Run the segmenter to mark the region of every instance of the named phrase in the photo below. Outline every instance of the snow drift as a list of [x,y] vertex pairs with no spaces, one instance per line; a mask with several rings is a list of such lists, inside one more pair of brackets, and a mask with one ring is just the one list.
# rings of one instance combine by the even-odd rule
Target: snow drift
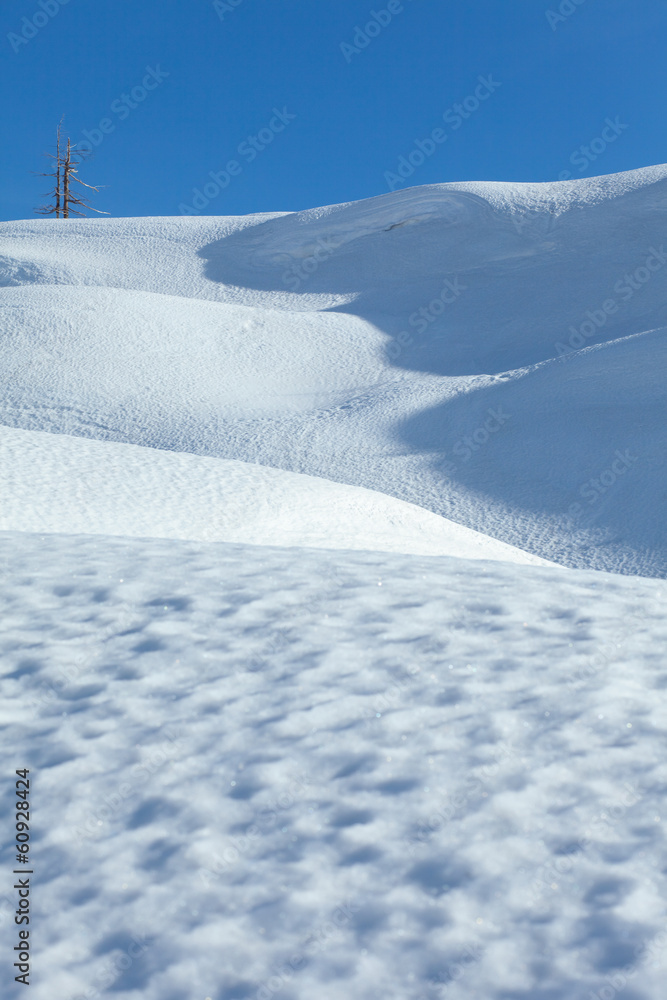
[[[0,733],[5,761],[31,770],[36,894],[35,1000],[115,995],[119,1000],[433,1000],[587,1000],[621,994],[625,1000],[662,1000],[665,956],[664,582],[667,571],[664,378],[667,166],[603,178],[549,185],[453,184],[417,188],[353,204],[251,217],[14,222],[0,224],[0,644],[3,668]],[[0,972],[11,983],[15,898],[0,892]]]
[[544,560],[396,499],[360,488],[236,461],[203,458],[187,454],[0,427],[0,530],[42,533],[71,533],[236,542],[267,545],[376,550],[427,555],[448,555],[540,565]]
[[667,168],[657,167],[609,177],[542,185],[472,184],[421,187],[357,203],[298,213],[233,219],[90,220],[67,223],[67,236],[55,220],[0,225],[0,316],[4,333],[0,421],[13,427],[79,435],[267,465],[383,492],[561,564],[656,576],[667,572],[665,517],[665,395],[661,378],[667,318],[667,254],[662,241],[667,210]]

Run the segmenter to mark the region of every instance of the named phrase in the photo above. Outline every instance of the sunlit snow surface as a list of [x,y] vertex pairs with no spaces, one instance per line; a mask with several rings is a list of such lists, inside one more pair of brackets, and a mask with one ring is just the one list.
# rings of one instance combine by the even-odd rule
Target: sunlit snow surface
[[[667,954],[665,815],[665,581],[667,575],[665,382],[667,167],[550,185],[466,184],[417,188],[350,205],[253,217],[0,223],[0,562],[1,737],[5,777],[32,769],[33,1000],[439,1000],[663,1000]],[[2,798],[4,887],[0,893],[0,974],[13,982],[12,797]]]
[[665,620],[662,582],[584,572],[455,559],[225,545],[2,533],[0,539],[4,636],[3,760],[34,769],[36,900],[35,1000],[84,996],[118,971],[108,995],[124,1000],[237,1000],[275,995],[286,1000],[448,997],[490,1000],[587,1000],[620,968],[634,966],[624,997],[660,999],[664,988],[665,910]]
[[0,427],[0,530],[81,533],[315,547],[334,549],[360,549],[498,560],[537,565],[547,561],[400,500],[373,491],[258,465],[34,431]]
[[660,577],[667,575],[666,478],[667,166],[555,184],[447,184],[416,188],[352,204],[272,216],[93,220],[8,222],[0,224],[0,317],[3,353],[0,374],[0,424],[252,462],[381,491],[562,565]]

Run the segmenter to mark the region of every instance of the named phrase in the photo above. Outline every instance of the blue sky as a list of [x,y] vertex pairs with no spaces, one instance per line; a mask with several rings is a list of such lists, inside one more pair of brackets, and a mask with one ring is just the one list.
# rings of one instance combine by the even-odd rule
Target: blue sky
[[186,212],[216,215],[300,209],[358,199],[417,184],[466,180],[542,181],[615,172],[667,161],[665,102],[667,91],[667,0],[327,0],[4,0],[0,14],[0,44],[2,77],[0,219],[30,218],[48,183],[30,172],[47,169],[41,154],[51,148],[58,119],[65,113],[67,134],[82,142],[86,131],[95,153],[80,175],[89,182],[106,186],[93,203],[114,216],[177,215]]

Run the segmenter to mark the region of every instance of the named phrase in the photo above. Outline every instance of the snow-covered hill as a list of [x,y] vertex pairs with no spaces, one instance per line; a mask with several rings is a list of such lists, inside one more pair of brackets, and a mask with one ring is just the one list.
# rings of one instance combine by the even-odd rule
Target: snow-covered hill
[[380,491],[562,564],[662,577],[667,571],[664,350],[667,315],[667,249],[662,243],[667,213],[667,168],[659,167],[609,177],[547,185],[462,184],[411,189],[364,202],[293,214],[230,219],[87,220],[67,223],[66,239],[57,220],[0,224],[0,314],[3,332],[0,421],[10,426],[71,434],[257,463]]
[[[663,357],[667,322],[667,166],[608,177],[549,185],[451,184],[412,189],[353,204],[251,217],[11,222],[0,224],[0,555],[1,744],[6,775],[30,767],[34,882],[33,1000],[377,1000],[608,1000],[663,1000],[667,938],[664,740],[667,439]],[[15,889],[0,891],[0,975],[12,983]],[[6,836],[2,859],[8,873],[16,857]],[[14,821],[4,796],[4,830]]]
[[539,565],[546,561],[394,498],[360,488],[246,463],[17,429],[0,426],[0,531],[109,535],[252,543],[258,545],[299,546],[441,555]]

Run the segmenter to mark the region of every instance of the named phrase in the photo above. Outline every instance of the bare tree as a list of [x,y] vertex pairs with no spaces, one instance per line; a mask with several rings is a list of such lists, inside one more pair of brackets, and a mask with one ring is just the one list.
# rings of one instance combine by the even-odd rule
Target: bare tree
[[66,219],[71,215],[84,216],[85,212],[78,209],[83,209],[95,212],[99,214],[109,214],[91,206],[84,197],[78,198],[72,193],[72,181],[98,193],[99,188],[86,183],[76,176],[78,172],[78,167],[86,155],[76,150],[76,145],[72,145],[68,136],[66,150],[63,153],[62,125],[62,117],[57,129],[56,154],[47,154],[54,162],[54,170],[40,175],[55,178],[55,185],[49,193],[54,200],[52,205],[44,206],[36,210],[37,214],[50,215]]

